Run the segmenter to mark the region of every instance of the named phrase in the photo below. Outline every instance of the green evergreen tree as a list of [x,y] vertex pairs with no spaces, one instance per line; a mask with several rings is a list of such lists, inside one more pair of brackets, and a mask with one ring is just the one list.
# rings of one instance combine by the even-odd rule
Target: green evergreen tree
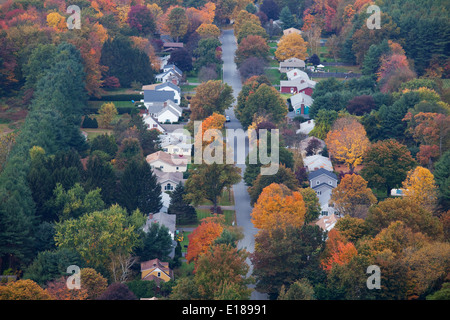
[[176,218],[177,224],[189,224],[197,222],[197,217],[195,208],[188,203],[184,198],[185,192],[184,186],[180,182],[170,196],[171,198],[170,204],[168,208],[168,214],[176,214]]

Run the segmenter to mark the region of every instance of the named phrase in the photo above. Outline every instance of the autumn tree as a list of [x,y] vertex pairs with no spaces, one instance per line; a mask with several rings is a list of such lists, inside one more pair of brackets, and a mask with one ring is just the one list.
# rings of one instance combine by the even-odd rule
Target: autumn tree
[[343,117],[337,119],[333,125],[332,130],[328,132],[327,137],[325,141],[331,156],[338,161],[346,164],[352,173],[357,165],[361,164],[363,155],[369,146],[369,141],[366,135],[366,132],[364,128],[356,119],[348,117]]
[[197,262],[197,261],[201,255],[206,253],[209,249],[214,240],[215,240],[221,235],[223,230],[223,226],[219,222],[212,219],[207,219],[202,221],[202,223],[188,236],[189,240],[189,243],[187,251],[186,258],[188,262]]
[[418,205],[414,202],[407,198],[389,198],[369,208],[369,212],[366,218],[366,222],[371,234],[377,234],[383,229],[388,227],[391,222],[396,221],[401,221],[405,223],[405,225],[415,232],[421,232],[433,239],[438,239],[442,237],[443,230],[438,218],[434,217],[431,212]]
[[102,104],[98,112],[100,114],[96,117],[100,128],[110,128],[111,123],[113,120],[118,114],[117,110],[113,102],[108,102],[110,103],[106,103]]
[[266,40],[259,35],[249,35],[243,39],[239,44],[236,53],[235,62],[239,67],[247,58],[258,58],[262,60],[267,62],[269,57],[270,52],[270,48],[267,44]]
[[339,213],[343,215],[349,215],[353,217],[364,218],[368,209],[371,205],[376,203],[376,198],[372,193],[371,189],[367,188],[367,182],[360,175],[354,174],[346,174],[341,180],[338,186],[332,190],[331,202],[332,202]]
[[246,262],[248,254],[245,250],[239,250],[229,245],[222,244],[215,245],[198,258],[196,265],[194,280],[198,288],[199,293],[203,299],[216,300],[240,300],[249,298],[251,291],[247,286],[250,281],[246,277],[249,267]]
[[279,43],[275,52],[275,56],[279,61],[283,61],[290,58],[294,57],[303,60],[305,60],[307,56],[307,42],[304,41],[301,35],[294,33],[290,33],[292,34],[285,35],[281,38]]
[[363,157],[363,168],[361,171],[361,176],[367,181],[370,188],[374,188],[385,191],[386,195],[390,194],[392,188],[401,186],[402,181],[404,181],[408,171],[414,167],[415,162],[406,146],[403,145],[392,139],[379,141],[368,148]]
[[304,224],[306,211],[305,204],[302,196],[299,192],[295,191],[294,192],[282,184],[274,183],[263,189],[263,190],[258,199],[251,214],[253,224],[259,229],[270,230],[276,226],[284,229],[287,226],[294,226],[299,228]]
[[427,169],[423,167],[419,166],[409,171],[406,178],[403,182],[402,186],[404,190],[404,195],[414,202],[418,204],[431,211],[435,210],[437,203],[437,186],[436,186],[433,174]]
[[87,291],[87,299],[95,299],[103,293],[107,288],[108,283],[106,278],[105,278],[93,268],[82,268],[80,271],[80,279],[82,288]]
[[0,300],[51,300],[52,298],[48,292],[42,288],[35,282],[31,280],[19,280],[17,281],[11,282],[6,285],[0,286]]
[[86,300],[88,296],[87,291],[82,285],[80,289],[72,290],[68,288],[66,282],[68,277],[61,277],[61,278],[54,280],[46,284],[47,287],[46,290],[50,295],[52,300]]
[[127,22],[131,28],[136,30],[143,35],[147,35],[154,31],[155,31],[155,23],[154,18],[150,10],[146,6],[140,5],[134,5],[136,6],[131,6],[127,16]]
[[220,31],[218,27],[216,25],[212,24],[202,23],[196,30],[196,31],[200,36],[202,38],[207,38],[211,37],[214,38],[218,38],[220,35]]
[[237,42],[239,43],[244,39],[251,35],[257,35],[263,38],[264,39],[268,39],[268,35],[266,31],[260,24],[256,24],[252,22],[246,22],[244,23],[243,23],[239,30],[237,37]]
[[232,95],[232,88],[228,85],[219,80],[211,80],[201,84],[195,88],[196,93],[191,100],[191,120],[202,120],[213,114],[215,112],[221,114],[231,105],[234,99]]
[[188,22],[184,8],[178,7],[176,7],[170,11],[170,13],[168,17],[168,28],[171,36],[176,39],[177,43],[179,39],[179,38],[184,36],[186,34],[188,26]]
[[278,184],[282,184],[288,188],[293,191],[297,191],[298,187],[298,182],[293,172],[290,168],[286,168],[284,165],[280,165],[277,172],[274,174],[269,174],[263,175],[259,173],[255,180],[252,182],[252,186],[248,190],[250,197],[250,201],[252,205],[256,203],[259,197],[265,188],[274,183]]

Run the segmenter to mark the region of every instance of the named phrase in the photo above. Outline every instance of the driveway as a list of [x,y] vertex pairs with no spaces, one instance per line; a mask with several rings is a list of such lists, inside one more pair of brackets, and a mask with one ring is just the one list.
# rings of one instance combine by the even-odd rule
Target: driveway
[[[235,202],[236,217],[237,225],[243,228],[244,237],[238,244],[238,248],[244,248],[251,253],[254,251],[254,236],[258,231],[252,224],[250,215],[252,210],[250,203],[250,198],[245,183],[242,179],[239,183],[233,186]],[[228,30],[223,30],[220,39],[222,46],[222,58],[224,62],[223,69],[223,81],[233,88],[233,94],[236,100],[238,95],[242,88],[241,78],[234,60],[237,43],[232,29]],[[230,122],[226,123],[226,129],[242,129],[240,122],[235,118],[234,106],[225,111],[230,118]],[[254,291],[251,296],[251,300],[268,300],[267,295]],[[246,141],[246,146],[241,146],[236,150],[236,154],[248,153],[248,141]],[[237,164],[238,167],[242,169],[242,177],[245,170],[245,164]],[[249,275],[252,273],[253,267],[249,258],[247,261],[250,267]],[[254,288],[254,284],[250,287]]]

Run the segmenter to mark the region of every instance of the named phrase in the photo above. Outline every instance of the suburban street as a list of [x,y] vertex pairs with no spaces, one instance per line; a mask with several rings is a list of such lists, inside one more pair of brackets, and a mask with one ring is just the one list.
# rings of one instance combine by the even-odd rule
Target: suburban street
[[[252,253],[254,250],[254,236],[258,231],[252,224],[250,215],[252,210],[250,203],[250,198],[245,183],[242,179],[239,183],[233,186],[235,202],[235,206],[237,225],[243,228],[244,237],[238,244],[239,248],[243,248]],[[224,62],[223,67],[223,81],[232,87],[234,97],[237,102],[237,97],[242,87],[241,78],[234,60],[234,55],[237,47],[237,43],[232,29],[227,30],[223,30],[220,39],[222,46],[222,58]],[[240,122],[235,118],[234,106],[226,111],[226,115],[230,117],[230,122],[226,123],[226,129],[242,129]],[[253,290],[250,300],[263,300],[267,299],[267,295]],[[236,150],[235,157],[243,152],[248,153],[248,149],[245,145]],[[236,164],[241,170],[242,177],[245,170],[245,164]],[[249,276],[252,272],[252,265],[248,258],[247,262],[250,266]],[[248,140],[246,138],[246,146]]]

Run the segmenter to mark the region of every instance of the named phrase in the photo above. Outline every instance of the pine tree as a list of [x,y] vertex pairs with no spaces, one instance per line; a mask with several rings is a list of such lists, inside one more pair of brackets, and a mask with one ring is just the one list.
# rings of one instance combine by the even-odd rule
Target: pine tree
[[193,223],[197,221],[196,211],[195,208],[185,201],[183,197],[185,194],[184,186],[180,183],[171,194],[171,199],[168,211],[169,214],[176,214],[177,224],[188,224]]

